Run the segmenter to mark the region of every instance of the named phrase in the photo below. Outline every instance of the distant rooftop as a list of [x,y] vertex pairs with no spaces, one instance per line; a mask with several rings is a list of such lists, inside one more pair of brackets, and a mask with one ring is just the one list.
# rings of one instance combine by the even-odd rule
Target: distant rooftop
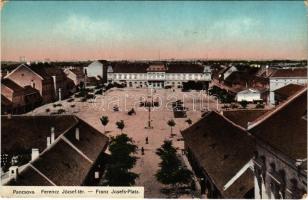
[[279,69],[272,74],[271,77],[307,77],[307,67],[303,67],[299,68],[293,68],[283,69]]

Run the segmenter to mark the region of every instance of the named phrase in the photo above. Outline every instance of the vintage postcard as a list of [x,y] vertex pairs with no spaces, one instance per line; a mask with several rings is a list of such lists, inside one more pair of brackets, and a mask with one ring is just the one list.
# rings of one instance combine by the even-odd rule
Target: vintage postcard
[[117,198],[152,198],[259,199],[298,199],[307,198],[307,70],[308,48],[308,18],[307,1],[77,1],[33,1],[1,0],[1,179],[0,196],[8,198],[43,197],[88,198],[92,197],[108,199]]

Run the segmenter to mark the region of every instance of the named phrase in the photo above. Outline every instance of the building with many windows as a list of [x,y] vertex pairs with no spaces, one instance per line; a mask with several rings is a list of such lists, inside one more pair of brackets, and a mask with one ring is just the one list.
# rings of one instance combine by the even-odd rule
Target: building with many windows
[[204,198],[254,198],[254,193],[253,167],[251,159],[253,155],[254,147],[254,143],[253,139],[244,128],[232,122],[222,115],[214,111],[211,111],[198,121],[186,129],[181,132],[184,140],[185,151],[188,159],[199,181],[201,188],[201,194],[206,196]]
[[209,66],[205,66],[199,63],[195,64],[189,63],[155,63],[151,64],[147,63],[127,62],[120,62],[109,65],[107,71],[107,78],[109,83],[115,82],[124,84],[128,87],[133,87],[140,88],[144,87],[163,88],[167,86],[178,88],[180,88],[184,82],[192,81],[203,82],[207,82],[211,81],[211,70]]
[[274,111],[264,115],[258,122],[248,126],[248,131],[255,136],[256,143],[256,149],[254,158],[255,194],[255,199],[299,199],[307,197],[307,89],[305,87],[294,95],[278,105]]
[[274,91],[287,85],[290,84],[307,85],[307,67],[303,67],[299,68],[294,68],[284,69],[280,69],[273,73],[269,80],[270,89],[269,102],[271,105],[275,105],[275,100]]

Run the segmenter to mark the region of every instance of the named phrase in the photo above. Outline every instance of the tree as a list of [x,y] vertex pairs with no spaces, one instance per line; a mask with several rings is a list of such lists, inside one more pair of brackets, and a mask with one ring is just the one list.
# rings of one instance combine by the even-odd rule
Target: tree
[[176,124],[174,120],[172,119],[167,122],[168,126],[170,126],[171,130],[171,137],[173,133],[173,128]]
[[247,108],[248,102],[245,100],[244,100],[240,102],[240,105],[243,107],[241,108],[245,108],[243,109]]
[[108,124],[109,120],[108,116],[102,116],[100,119],[101,122],[104,128],[104,134],[106,131],[105,130],[105,126]]
[[104,182],[103,185],[114,186],[130,186],[135,184],[135,179],[139,177],[139,175],[135,173],[128,171],[133,168],[136,162],[137,157],[133,156],[137,151],[137,146],[133,142],[132,138],[130,138],[125,134],[120,134],[115,137],[111,137],[109,146],[109,150],[111,154],[109,161],[106,167],[106,174],[104,178]]
[[187,124],[190,125],[192,124],[192,121],[189,117],[185,122],[189,123]]
[[191,182],[192,180],[192,174],[182,163],[178,157],[176,153],[176,149],[172,146],[172,141],[168,140],[165,140],[161,147],[156,150],[156,154],[161,158],[161,162],[159,164],[160,169],[157,171],[155,175],[158,181],[166,185],[172,185],[175,190],[177,195],[177,189],[180,184],[186,184]]
[[117,121],[116,124],[117,128],[121,130],[121,135],[123,130],[125,126],[125,125],[123,120],[119,120],[121,121]]

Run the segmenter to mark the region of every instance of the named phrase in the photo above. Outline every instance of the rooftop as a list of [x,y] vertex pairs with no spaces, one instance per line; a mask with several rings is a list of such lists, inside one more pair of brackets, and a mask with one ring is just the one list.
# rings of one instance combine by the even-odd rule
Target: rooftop
[[[194,124],[182,132],[185,144],[187,145],[200,165],[210,177],[225,198],[229,198],[243,196],[246,190],[239,191],[240,187],[238,185],[231,187],[226,190],[223,189],[226,183],[236,175],[238,171],[244,167],[249,162],[252,157],[254,148],[254,144],[253,140],[244,129],[234,124],[216,112],[212,111]],[[248,190],[253,188],[254,183],[246,178],[245,178],[244,182]],[[237,184],[240,182],[236,182],[233,184]]]
[[[164,71],[167,73],[203,73],[204,69],[203,65],[193,63],[183,62],[173,62],[165,64],[156,64],[137,62],[113,62],[115,63],[111,63],[112,69],[114,73],[146,73],[149,71]],[[110,68],[109,71],[111,70]]]
[[[32,148],[38,148],[41,153],[47,146],[47,138],[51,133],[51,127],[55,127],[55,137],[57,137],[63,133],[64,131],[78,123],[77,117],[69,116],[28,116],[14,115],[10,118],[7,116],[1,116],[1,123],[2,121],[1,130],[1,149],[2,153],[14,154],[19,153],[16,151],[31,151]],[[18,126],[15,125],[18,124]]]
[[11,106],[12,105],[12,101],[11,101],[3,95],[1,93],[1,104],[7,106]]
[[[93,164],[98,158],[99,155],[107,148],[108,140],[106,136],[75,116],[37,116],[33,117],[29,116],[12,116],[12,119],[7,119],[9,123],[4,123],[6,127],[4,130],[8,133],[15,134],[14,137],[18,137],[14,131],[19,133],[23,132],[25,134],[20,136],[17,141],[6,138],[7,141],[12,141],[10,145],[5,144],[2,140],[3,145],[11,147],[11,152],[17,150],[19,146],[26,148],[40,148],[40,152],[42,152],[36,160],[30,162],[20,174],[18,177],[17,182],[12,180],[7,183],[7,185],[47,185],[72,186],[83,185]],[[43,138],[45,146],[46,144],[46,136],[50,134],[43,130],[44,125],[49,128],[46,124],[50,119],[49,124],[53,124],[56,117],[57,122],[55,126],[56,137],[55,142],[46,149],[38,147],[40,145],[35,145],[35,142],[41,143],[36,138]],[[13,122],[23,124],[24,127],[17,126],[21,131],[12,128]],[[79,128],[79,140],[76,139],[75,134],[76,128]],[[30,127],[34,128],[34,132],[29,132]],[[24,128],[29,131],[24,132]]]
[[276,96],[276,94],[277,94],[282,96],[286,98],[290,97],[297,93],[301,90],[306,87],[306,86],[294,84],[289,84],[285,86],[278,89],[274,91]]
[[154,64],[150,65],[147,69],[147,71],[152,72],[165,72],[166,70],[166,68],[164,64]]
[[19,93],[23,93],[24,91],[23,87],[20,86],[13,81],[9,79],[6,78],[1,80],[1,84],[2,84],[7,87],[14,91],[14,92]]
[[268,112],[270,112],[270,110],[258,109],[240,109],[236,110],[229,110],[223,111],[223,115],[230,120],[235,123],[246,129],[248,127],[248,123],[252,123],[256,120],[261,116]]
[[171,64],[167,64],[167,73],[203,73],[204,69],[204,66],[200,65],[201,64],[189,63],[169,63]]
[[279,69],[270,76],[273,77],[307,77],[307,67],[303,67],[299,68],[293,68],[283,69]]
[[258,122],[249,127],[249,132],[251,132],[255,137],[279,151],[290,158],[295,160],[298,159],[303,159],[307,158],[307,89],[306,89],[299,92],[278,106],[276,109],[269,113],[262,116],[262,118],[258,120]]
[[260,91],[256,89],[250,88],[248,89],[243,90],[239,92],[238,93],[238,94],[242,94],[255,93],[260,93]]

